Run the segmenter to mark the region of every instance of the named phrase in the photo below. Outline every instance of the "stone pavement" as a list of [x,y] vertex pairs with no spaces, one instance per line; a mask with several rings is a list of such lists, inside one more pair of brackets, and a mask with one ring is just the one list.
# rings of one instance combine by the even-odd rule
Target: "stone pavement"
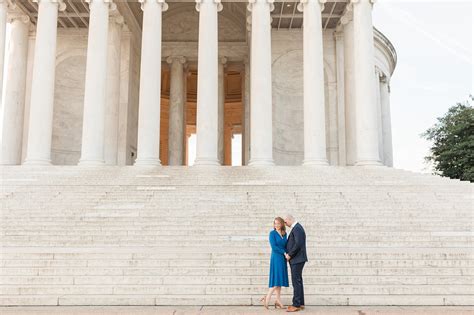
[[[251,306],[159,306],[155,307],[149,306],[95,306],[91,307],[85,306],[32,307],[0,307],[0,314],[5,315],[17,315],[22,314],[31,315],[72,314],[76,315],[91,314],[109,315],[116,314],[167,314],[171,315],[190,314],[217,314],[221,315],[240,314],[286,314],[285,310],[276,310],[274,309],[266,310],[262,307]],[[410,315],[474,315],[474,307],[470,306],[311,306],[298,313],[304,315],[312,314],[325,315],[369,315],[374,314],[393,315],[397,314]]]

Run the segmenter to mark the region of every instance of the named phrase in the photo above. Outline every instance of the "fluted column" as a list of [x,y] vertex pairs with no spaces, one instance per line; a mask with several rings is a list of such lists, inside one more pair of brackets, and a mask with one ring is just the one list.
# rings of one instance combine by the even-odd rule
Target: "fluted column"
[[326,136],[324,80],[323,45],[322,23],[321,12],[324,8],[324,3],[327,0],[301,0],[298,9],[303,12],[303,42],[304,78],[304,165],[328,165],[326,150]]
[[107,165],[117,165],[118,141],[118,127],[120,96],[120,74],[121,52],[121,43],[122,29],[124,24],[124,20],[122,16],[119,15],[115,16],[111,16],[109,23],[108,43],[107,74],[107,92],[105,116],[104,147],[104,160]]
[[169,122],[168,145],[168,165],[184,165],[184,135],[185,123],[184,119],[185,97],[184,90],[185,92],[185,87],[184,66],[187,60],[182,56],[178,56],[174,57],[168,57],[167,61],[170,65],[170,89],[169,112]]
[[0,165],[16,165],[21,163],[22,143],[24,113],[25,93],[27,62],[29,21],[29,17],[25,15],[12,15],[8,17],[11,28],[8,50],[9,61],[6,73],[6,84],[2,125],[2,135],[0,161]]
[[242,100],[244,108],[243,111],[243,125],[244,125],[242,137],[242,165],[248,165],[250,158],[250,134],[251,136],[250,127],[250,69],[250,65],[249,60],[247,57],[244,61],[244,71],[243,86],[242,90],[243,90]]
[[55,72],[58,10],[63,11],[66,7],[62,1],[58,0],[36,0],[38,3],[38,14],[32,77],[31,98],[29,117],[28,140],[26,160],[24,164],[31,165],[51,165],[51,151],[53,116],[54,93],[55,81]]
[[0,101],[2,98],[3,82],[4,60],[5,62],[4,56],[6,41],[6,31],[7,15],[9,4],[9,0],[0,0]]
[[353,50],[354,48],[354,28],[351,11],[350,11],[340,19],[343,26],[344,40],[344,94],[345,116],[345,131],[346,153],[346,165],[355,165],[356,155],[356,143],[357,139],[356,136],[355,113],[355,75],[354,71],[355,63]]
[[345,111],[345,82],[344,69],[345,65],[344,50],[344,36],[342,31],[342,27],[343,26],[339,25],[334,33],[336,53],[336,69],[337,91],[337,120],[338,142],[338,166],[345,166],[347,162],[346,161],[346,134]]
[[386,166],[393,167],[393,159],[392,136],[391,120],[390,99],[390,89],[389,80],[386,75],[383,75],[381,79],[380,86],[381,111],[382,115],[382,127],[383,141],[384,163]]
[[83,127],[82,134],[82,147],[79,165],[94,166],[104,164],[104,143],[106,98],[107,94],[107,68],[108,46],[109,12],[115,9],[115,4],[110,0],[87,0],[90,11],[86,71],[84,101]]
[[251,138],[250,143],[251,149],[249,166],[261,166],[274,165],[273,157],[272,128],[272,67],[271,63],[272,59],[271,48],[271,18],[270,14],[274,7],[273,0],[250,0],[248,7],[251,12],[251,71],[250,75],[251,121]]
[[161,165],[160,156],[160,122],[161,100],[161,67],[162,27],[162,12],[167,11],[168,5],[162,0],[141,0],[143,13],[142,48],[140,75],[139,110],[138,133],[137,158],[135,165],[150,166],[157,166]]
[[199,36],[198,59],[197,108],[197,132],[196,159],[194,165],[220,165],[217,154],[218,148],[218,23],[217,25],[218,12],[222,10],[222,5],[219,0],[197,0],[196,8],[199,12]]
[[357,148],[356,149],[356,165],[362,166],[367,165],[381,165],[378,149],[378,138],[376,101],[374,69],[374,44],[372,18],[372,4],[374,0],[351,0],[353,7],[354,37],[354,59],[355,63],[354,67],[355,77],[355,103]]
[[377,125],[378,137],[377,135],[378,143],[378,151],[379,155],[378,156],[381,163],[384,164],[383,141],[382,124],[382,120],[380,90],[380,81],[382,73],[380,69],[377,67],[375,67],[375,77],[374,81],[375,85],[376,103],[376,109]]
[[223,57],[219,58],[218,73],[218,156],[220,164],[224,164],[224,134],[225,112],[225,66],[227,62],[227,58]]

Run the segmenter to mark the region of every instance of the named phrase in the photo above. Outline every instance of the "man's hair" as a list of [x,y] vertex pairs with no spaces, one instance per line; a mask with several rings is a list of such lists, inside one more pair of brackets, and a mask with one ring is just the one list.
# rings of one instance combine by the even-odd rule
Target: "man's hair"
[[293,215],[289,214],[288,215],[287,213],[286,218],[292,220],[290,221],[295,221],[295,219]]

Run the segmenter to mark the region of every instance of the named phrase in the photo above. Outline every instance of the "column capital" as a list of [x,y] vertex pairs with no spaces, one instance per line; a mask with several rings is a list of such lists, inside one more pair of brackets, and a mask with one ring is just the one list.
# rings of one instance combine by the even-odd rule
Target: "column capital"
[[379,74],[380,82],[382,83],[389,84],[389,79],[388,77],[384,72],[380,71]]
[[375,73],[378,78],[379,78],[380,82],[386,82],[386,74],[377,66],[375,66]]
[[348,6],[352,6],[356,4],[360,3],[364,1],[368,2],[372,5],[378,0],[350,0],[350,3],[349,1]]
[[[123,16],[117,13],[118,14],[112,14],[109,18],[109,22],[118,24],[121,27],[125,25],[125,21]],[[119,11],[115,11],[113,12],[117,12]]]
[[205,2],[209,3],[213,3],[217,5],[217,11],[220,12],[223,10],[223,6],[221,2],[221,0],[195,0],[196,4],[196,11],[200,12],[200,8],[201,4],[205,3]]
[[166,58],[166,62],[169,64],[172,64],[174,62],[179,62],[179,63],[184,65],[186,62],[187,61],[185,57],[183,56],[169,56]]
[[257,3],[261,3],[268,4],[270,7],[270,11],[271,13],[274,9],[274,1],[276,0],[248,0],[249,4],[247,6],[247,10],[251,12],[252,10],[252,6]]
[[66,5],[63,0],[34,0],[32,1],[37,3],[46,2],[54,4],[58,4],[58,10],[60,11],[64,11],[66,9]]
[[367,1],[373,4],[374,3],[378,0],[350,0],[350,4],[359,3],[363,1]]
[[30,19],[28,15],[19,13],[9,13],[7,16],[7,21],[8,23],[12,23],[15,21],[19,21],[25,24],[28,24],[30,21]]
[[11,0],[0,0],[0,4],[5,6],[8,9],[16,9],[17,6],[16,3]]
[[[105,4],[108,4],[108,7],[110,11],[115,11],[117,9],[116,5],[113,0],[83,0],[89,4],[89,6],[94,2],[101,2]],[[44,0],[40,0],[42,1]]]
[[344,26],[345,25],[352,21],[353,17],[353,8],[351,3],[348,3],[346,6],[345,10],[342,15],[340,19],[340,24]]
[[298,11],[303,12],[304,10],[305,5],[310,2],[314,2],[319,4],[321,12],[323,11],[325,7],[325,2],[326,4],[327,0],[300,0],[297,6]]
[[169,7],[165,0],[139,0],[139,1],[141,4],[141,9],[144,10],[145,3],[151,2],[155,2],[159,4],[161,4],[162,8],[162,12],[163,12],[167,11]]
[[226,65],[226,64],[228,60],[225,56],[219,56],[219,63],[225,65]]
[[[251,19],[252,19],[251,15],[248,15],[246,18],[246,30],[247,32],[251,32]],[[248,11],[251,11],[251,9],[249,9],[250,3],[247,7]]]

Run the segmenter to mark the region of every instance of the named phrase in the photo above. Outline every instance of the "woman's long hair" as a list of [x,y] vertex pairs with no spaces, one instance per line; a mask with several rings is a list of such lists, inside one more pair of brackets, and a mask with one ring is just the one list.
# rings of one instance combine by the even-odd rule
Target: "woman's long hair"
[[[280,222],[281,226],[281,230],[283,236],[284,235],[286,234],[286,228],[285,224],[284,219],[280,217],[276,217],[274,220],[274,222],[276,221]],[[274,228],[275,230],[277,229],[275,228]]]

